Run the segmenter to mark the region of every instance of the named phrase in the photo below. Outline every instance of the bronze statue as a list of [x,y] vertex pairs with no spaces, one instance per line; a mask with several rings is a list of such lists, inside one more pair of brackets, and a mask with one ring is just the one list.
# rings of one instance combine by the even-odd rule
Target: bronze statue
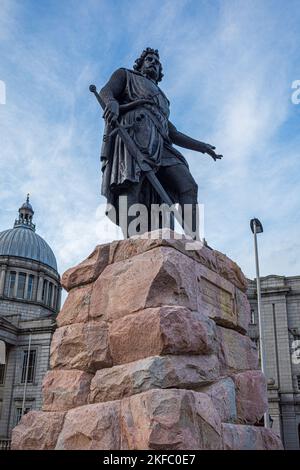
[[[128,207],[134,204],[144,204],[150,211],[151,205],[165,203],[169,205],[177,203],[182,210],[182,224],[187,232],[197,233],[197,185],[189,170],[188,164],[183,156],[172,144],[210,155],[214,160],[221,159],[223,155],[216,155],[214,146],[194,139],[178,131],[169,119],[169,101],[158,85],[163,75],[158,51],[148,47],[135,62],[133,70],[122,68],[116,70],[98,95],[95,85],[91,85],[90,89],[96,96],[104,111],[105,127],[101,156],[103,177],[102,182],[102,193],[116,214],[116,223],[122,227],[125,239],[128,235],[127,229],[133,217],[128,217],[126,228],[122,225],[119,204],[119,196],[127,196]],[[191,207],[192,220],[188,231],[185,222],[185,207]],[[151,230],[149,217],[147,229]],[[110,217],[110,210],[106,213]],[[174,214],[179,221],[178,214]]]

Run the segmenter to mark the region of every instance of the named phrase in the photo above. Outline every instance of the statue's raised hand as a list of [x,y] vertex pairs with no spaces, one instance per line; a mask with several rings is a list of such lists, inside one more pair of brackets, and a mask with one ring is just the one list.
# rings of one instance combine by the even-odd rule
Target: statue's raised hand
[[116,100],[112,100],[107,103],[107,104],[104,111],[103,118],[110,124],[112,124],[117,121],[117,120],[119,116],[119,104]]
[[216,154],[214,150],[215,150],[216,147],[209,144],[207,144],[207,148],[205,152],[211,156],[214,160],[215,161],[219,159],[222,159],[224,155]]

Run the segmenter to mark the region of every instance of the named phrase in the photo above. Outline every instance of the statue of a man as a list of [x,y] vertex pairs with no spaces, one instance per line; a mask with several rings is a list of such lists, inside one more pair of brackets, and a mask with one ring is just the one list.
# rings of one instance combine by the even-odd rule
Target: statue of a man
[[[107,137],[112,131],[116,122],[128,129],[128,133],[147,162],[153,169],[158,179],[171,198],[173,203],[179,203],[182,209],[187,205],[192,208],[192,232],[197,233],[197,198],[198,188],[184,157],[173,145],[208,154],[215,160],[219,159],[223,156],[215,154],[215,147],[192,138],[178,131],[169,119],[169,101],[158,85],[162,79],[163,75],[158,51],[148,47],[135,62],[133,70],[122,68],[115,71],[107,83],[101,90],[99,94],[105,108],[104,116],[106,123],[101,156],[103,167],[102,194],[113,207],[116,212],[116,223],[119,224],[119,196],[127,196],[128,208],[133,204],[144,204],[149,210],[152,204],[158,204],[162,202],[159,195],[150,184],[134,157],[130,152],[122,139],[117,133],[109,139]],[[121,108],[129,104],[129,108],[126,112],[120,113]],[[125,239],[128,235],[127,228],[122,227]]]

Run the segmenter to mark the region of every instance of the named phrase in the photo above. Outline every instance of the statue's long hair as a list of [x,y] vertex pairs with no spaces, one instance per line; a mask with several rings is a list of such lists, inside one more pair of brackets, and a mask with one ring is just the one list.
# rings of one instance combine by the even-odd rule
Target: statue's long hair
[[[160,61],[159,53],[157,49],[152,49],[154,48],[147,47],[142,53],[139,58],[136,59],[133,68],[134,70],[139,71],[141,70],[145,57],[149,54],[155,54],[158,58]],[[160,62],[159,69],[159,78],[158,76],[157,82],[160,82],[164,76],[162,72],[162,66]]]

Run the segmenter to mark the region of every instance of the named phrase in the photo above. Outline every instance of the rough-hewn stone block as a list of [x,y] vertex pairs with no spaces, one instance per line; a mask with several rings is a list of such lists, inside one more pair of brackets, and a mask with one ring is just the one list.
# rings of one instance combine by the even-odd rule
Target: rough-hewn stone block
[[237,325],[240,329],[246,333],[248,332],[251,319],[251,311],[250,304],[249,302],[246,294],[240,290],[236,288],[235,291],[235,302],[237,314]]
[[197,283],[198,310],[204,313],[215,321],[219,325],[226,327],[236,329],[244,334],[247,330],[250,319],[250,307],[246,295],[233,284],[218,274],[208,269],[197,262],[195,268]]
[[196,248],[187,250],[187,247],[192,245],[186,237],[173,233],[171,238],[169,230],[160,230],[129,239],[119,241],[115,241],[109,244],[98,245],[88,258],[76,266],[66,271],[62,277],[62,285],[68,291],[83,284],[95,281],[107,265],[128,259],[157,248],[164,247],[171,248],[195,260],[199,263],[211,270],[219,274],[244,292],[247,290],[247,281],[238,265],[222,253],[210,249],[203,245],[201,249]]
[[77,323],[58,328],[54,333],[51,345],[50,362],[51,369],[57,368],[62,369],[77,369],[92,373],[101,368],[111,366],[112,362],[109,350],[108,337],[108,327],[106,322],[89,322],[85,323]]
[[73,288],[87,284],[95,281],[100,274],[109,263],[110,245],[112,244],[105,244],[101,245],[98,245],[90,255],[82,262],[78,265],[74,267],[69,269],[63,274],[61,283],[64,288],[69,292]]
[[53,370],[47,372],[44,378],[42,387],[43,399],[43,405],[42,409],[45,411],[63,411],[83,405],[88,404],[88,397],[92,375],[78,370]]
[[192,449],[220,449],[222,445],[221,438],[221,424],[220,419],[209,397],[205,394],[184,390],[153,390],[122,400],[121,405],[122,449],[131,450],[149,449],[158,450],[179,449],[183,450]]
[[121,448],[120,425],[120,401],[83,406],[67,412],[63,427],[57,442],[56,450],[117,450]]
[[12,450],[51,450],[55,448],[58,436],[62,429],[65,415],[63,412],[49,412],[47,413],[39,411],[31,411],[22,417],[21,422],[12,430],[12,441],[11,446]]
[[88,285],[76,288],[71,290],[66,299],[62,309],[59,313],[57,317],[57,323],[58,327],[68,325],[74,323],[85,322],[89,320],[89,316],[90,302],[93,286],[93,284],[88,284]]
[[279,437],[270,430],[265,428],[245,425],[236,425],[227,423],[222,425],[223,437],[223,446],[224,450],[279,450],[283,448]]
[[91,392],[88,399],[90,403],[120,399],[124,397],[140,393],[153,388],[177,388],[196,389],[202,384],[208,383],[216,380],[219,374],[218,362],[216,356],[157,356],[141,360],[127,364],[97,371],[91,383]]
[[236,388],[236,400],[238,417],[238,421],[241,423],[253,424],[258,423],[268,409],[267,392],[267,386],[265,377],[260,370],[256,370],[252,371],[249,371],[237,374],[233,376]]
[[111,246],[110,263],[115,262],[130,258],[144,252],[160,247],[169,247],[174,249],[195,260],[199,263],[211,270],[219,274],[244,292],[247,290],[247,280],[238,265],[224,254],[215,250],[213,250],[204,245],[199,249],[199,243],[192,243],[189,238],[168,230],[160,230],[118,242],[114,242]]
[[231,283],[214,272],[209,270],[205,266],[196,263],[195,272],[196,270],[198,305],[198,310],[201,311],[216,321],[216,323],[224,326],[235,327],[237,326],[237,314],[234,303],[234,298],[235,286]]
[[222,422],[236,422],[237,416],[236,399],[235,386],[233,381],[230,377],[226,377],[211,385],[201,388],[201,392],[207,394],[211,399],[214,405],[220,416]]
[[256,369],[258,368],[258,355],[256,346],[249,337],[241,334],[236,331],[230,329],[217,326],[217,332],[219,344],[219,356],[221,368],[224,374],[247,370]]
[[130,259],[109,265],[102,273],[94,284],[91,300],[90,311],[90,316],[94,318],[102,318],[111,321],[149,307],[158,307],[164,305],[179,305],[197,311],[197,298],[196,294],[194,261],[173,249],[161,247],[142,254]]
[[[201,250],[189,252],[184,249],[185,243],[181,240],[126,240],[97,247],[90,257],[78,266],[67,271],[64,276],[66,289],[72,288],[58,319],[58,325],[62,326],[74,322],[88,321],[91,291],[77,291],[79,285],[82,290],[85,284],[95,282],[91,302],[91,317],[99,318],[115,319],[148,307],[156,307],[162,305],[179,305],[206,313],[222,325],[235,328],[243,332],[247,329],[249,317],[249,305],[245,296],[236,286],[242,287],[242,276],[237,266],[224,256],[205,247]],[[77,305],[82,310],[79,317]],[[122,303],[117,301],[122,297]]]
[[113,322],[110,327],[110,345],[112,358],[114,364],[121,364],[131,362],[143,358],[156,355],[173,354],[207,354],[213,352],[216,348],[216,334],[214,322],[201,313],[191,311],[183,307],[173,306],[165,306],[152,309],[150,308],[131,315],[126,316]]
[[281,440],[279,436],[274,432],[270,429],[262,428],[261,426],[261,433],[263,441],[264,448],[267,450],[284,450],[284,448]]

